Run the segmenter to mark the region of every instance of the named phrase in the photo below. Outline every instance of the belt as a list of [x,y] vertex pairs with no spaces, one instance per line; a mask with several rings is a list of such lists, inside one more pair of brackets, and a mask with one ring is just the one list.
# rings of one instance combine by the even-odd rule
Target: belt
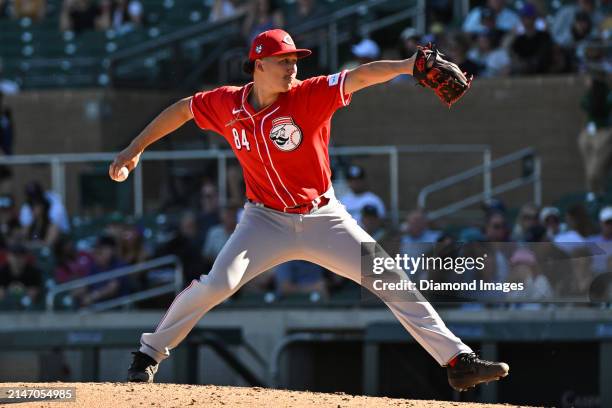
[[259,202],[249,199],[247,201],[259,207],[262,207],[286,213],[299,214],[308,214],[318,209],[323,207],[329,203],[330,199],[322,195],[307,203],[294,206],[281,208],[277,207],[269,206]]

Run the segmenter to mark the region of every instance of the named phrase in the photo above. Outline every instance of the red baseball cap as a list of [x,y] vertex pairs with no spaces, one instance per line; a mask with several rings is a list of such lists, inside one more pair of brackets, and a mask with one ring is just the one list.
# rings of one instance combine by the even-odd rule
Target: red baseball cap
[[297,53],[297,58],[303,58],[309,56],[312,52],[307,49],[296,49],[295,45],[290,35],[282,29],[274,29],[263,32],[256,37],[253,41],[250,49],[249,56],[250,61],[271,56],[293,53]]

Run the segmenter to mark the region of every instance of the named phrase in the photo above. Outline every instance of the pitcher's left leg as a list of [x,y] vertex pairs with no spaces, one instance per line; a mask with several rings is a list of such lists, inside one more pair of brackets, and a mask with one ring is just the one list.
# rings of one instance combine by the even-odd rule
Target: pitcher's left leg
[[[310,261],[317,263],[335,273],[361,284],[361,242],[375,242],[356,222],[337,201],[333,200],[329,204],[315,213],[304,217],[304,244]],[[417,292],[420,297],[421,301],[391,301],[381,298],[404,327],[432,356],[443,367],[456,356],[462,353],[469,353],[473,351],[449,330],[433,307]],[[380,293],[372,292],[380,297]]]

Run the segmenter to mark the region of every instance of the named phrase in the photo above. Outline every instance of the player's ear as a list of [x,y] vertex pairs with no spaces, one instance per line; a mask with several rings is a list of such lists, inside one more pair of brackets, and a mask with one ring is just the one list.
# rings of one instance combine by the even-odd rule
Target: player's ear
[[263,64],[263,60],[262,59],[258,59],[254,61],[255,65],[254,66],[254,70],[257,71],[263,72],[264,70]]

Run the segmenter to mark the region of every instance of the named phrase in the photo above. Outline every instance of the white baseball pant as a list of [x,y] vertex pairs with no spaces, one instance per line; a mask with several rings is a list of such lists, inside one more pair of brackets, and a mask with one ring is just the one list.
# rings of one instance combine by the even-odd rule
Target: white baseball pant
[[[196,280],[178,294],[153,333],[142,333],[140,350],[159,362],[170,356],[170,351],[182,341],[206,312],[232,295],[243,285],[261,273],[281,263],[299,259],[315,263],[339,275],[361,284],[361,242],[375,242],[354,220],[330,190],[324,195],[331,199],[327,205],[309,214],[302,215],[283,213],[247,202],[240,222],[216,259],[210,272]],[[393,302],[384,302],[403,326],[430,354],[441,366],[445,366],[455,355],[473,351],[449,330],[431,305],[426,301],[409,301]]]

